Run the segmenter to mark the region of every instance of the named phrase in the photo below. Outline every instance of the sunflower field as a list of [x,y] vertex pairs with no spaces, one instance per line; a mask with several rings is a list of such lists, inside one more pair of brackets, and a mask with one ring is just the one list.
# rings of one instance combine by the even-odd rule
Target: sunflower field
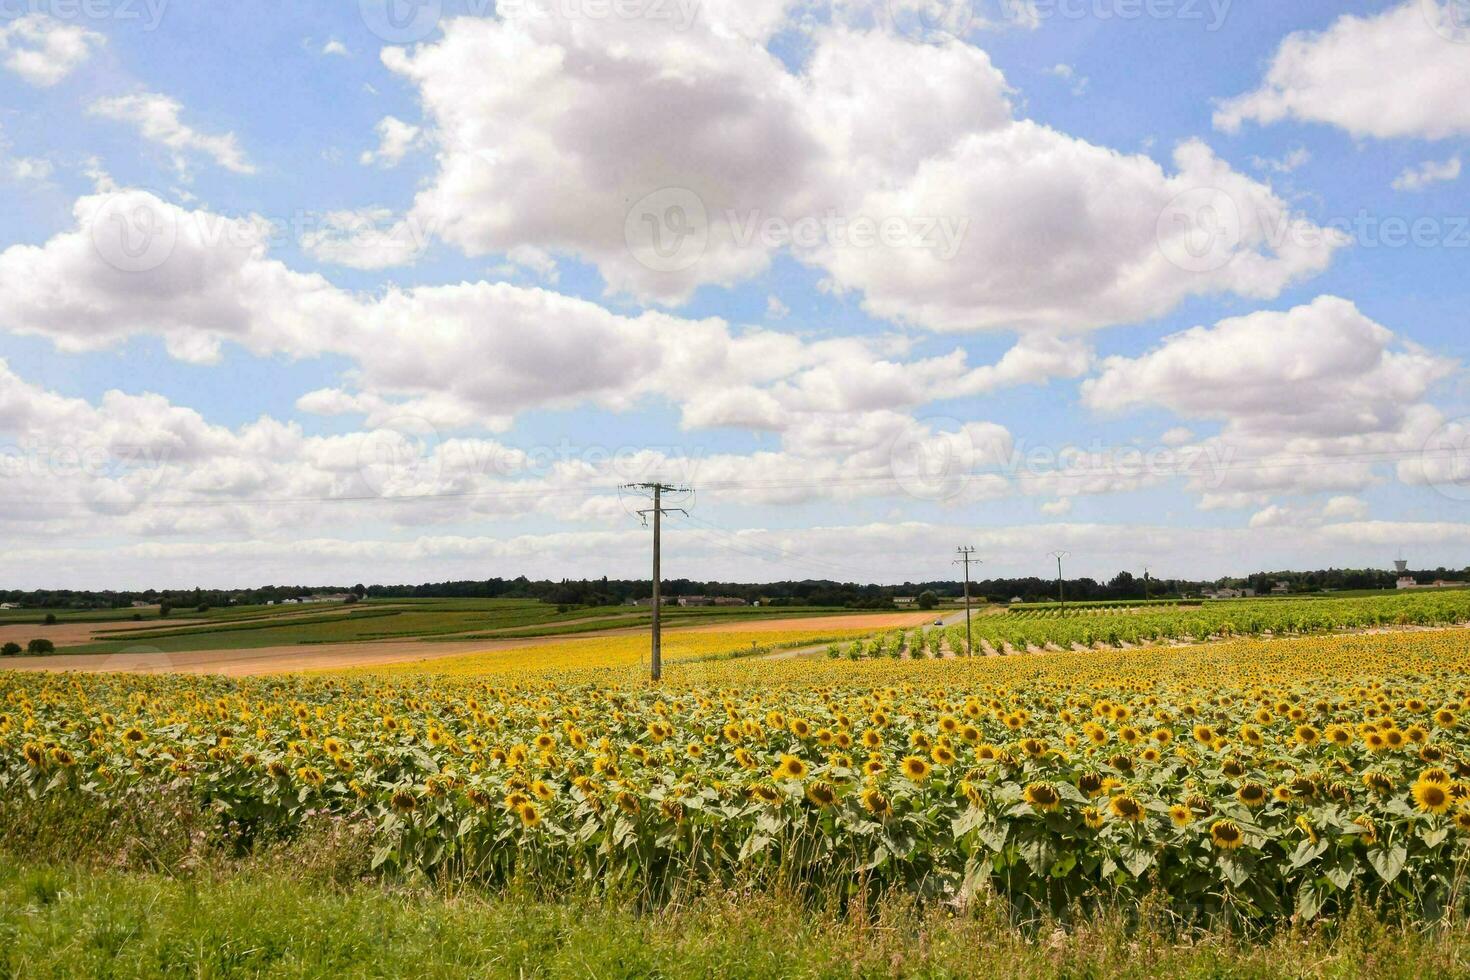
[[685,879],[840,890],[897,889],[948,902],[996,895],[1022,908],[1059,911],[1163,898],[1182,915],[1266,922],[1334,915],[1357,903],[1406,907],[1423,918],[1465,909],[1470,879],[1470,633],[1451,631],[1236,641],[1191,647],[948,660],[742,659],[674,661],[662,687],[638,684],[624,666],[574,665],[477,675],[467,668],[254,678],[0,674],[0,791],[8,799],[104,807],[123,794],[182,790],[208,812],[220,839],[243,849],[323,817],[365,829],[379,874],[453,875],[494,884],[529,880],[631,890],[655,900]]

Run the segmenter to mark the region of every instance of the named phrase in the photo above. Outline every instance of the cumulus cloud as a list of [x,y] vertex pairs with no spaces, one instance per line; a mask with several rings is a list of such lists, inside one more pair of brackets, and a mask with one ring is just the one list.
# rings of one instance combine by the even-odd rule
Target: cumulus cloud
[[29,13],[0,25],[0,64],[33,86],[49,87],[59,83],[90,58],[93,52],[106,42],[102,35],[77,25],[67,23],[43,13]]
[[[307,357],[334,353],[355,363],[350,395],[377,398],[378,402],[310,402],[339,412],[346,405],[368,406],[362,414],[381,417],[386,403],[430,399],[477,418],[502,421],[528,410],[592,405],[623,412],[651,397],[677,404],[688,428],[754,425],[784,432],[811,431],[819,418],[856,433],[874,413],[901,412],[938,399],[961,398],[1083,373],[1091,361],[1090,347],[1075,338],[1027,334],[995,365],[974,365],[963,350],[915,358],[903,343],[884,338],[802,339],[767,329],[739,329],[720,319],[690,320],[655,311],[623,316],[589,301],[509,283],[470,282],[357,295],[338,288],[319,275],[296,272],[268,254],[272,228],[254,215],[232,218],[170,204],[144,191],[125,190],[82,197],[73,209],[77,226],[38,246],[14,246],[0,253],[0,321],[12,332],[46,337],[64,351],[101,350],[138,335],[159,336],[174,357],[194,363],[213,363],[232,342],[254,353]],[[337,243],[312,241],[318,252]]]
[[1214,116],[1216,127],[1233,134],[1249,121],[1267,125],[1290,119],[1336,126],[1357,137],[1442,139],[1470,133],[1470,102],[1464,98],[1464,82],[1470,70],[1470,45],[1455,43],[1451,33],[1454,0],[1410,0],[1376,16],[1343,15],[1324,31],[1293,33],[1279,47],[1259,89],[1221,103]]
[[1444,161],[1426,161],[1418,166],[1405,169],[1393,183],[1393,189],[1413,192],[1424,190],[1436,183],[1454,181],[1460,177],[1462,166],[1461,158],[1457,156]]
[[417,143],[421,133],[421,128],[392,116],[387,116],[380,120],[376,127],[376,131],[379,138],[379,147],[375,150],[364,151],[360,156],[360,163],[365,166],[376,164],[386,168],[396,167]]
[[1456,363],[1425,351],[1362,314],[1351,301],[1325,295],[1306,305],[1283,311],[1264,311],[1224,320],[1212,327],[1198,327],[1166,338],[1159,347],[1137,358],[1106,358],[1098,376],[1082,384],[1083,402],[1098,411],[1115,412],[1142,405],[1159,405],[1184,418],[1223,420],[1234,434],[1264,432],[1326,437],[1399,430],[1406,418],[1406,408],[1421,400],[1431,385],[1452,373]]
[[132,124],[146,140],[160,144],[173,152],[176,167],[181,171],[187,171],[187,158],[193,154],[201,154],[227,170],[242,174],[252,174],[256,169],[248,160],[234,133],[213,135],[202,133],[181,121],[183,106],[177,100],[162,94],[146,92],[132,95],[100,99],[91,104],[89,111],[96,115]]
[[[448,242],[472,255],[498,254],[526,244],[594,263],[611,291],[647,302],[682,304],[702,285],[733,285],[762,273],[781,252],[825,271],[830,291],[858,293],[872,314],[933,329],[1086,329],[1159,315],[1191,295],[1227,292],[1266,298],[1326,267],[1339,241],[1331,236],[1309,248],[1267,233],[1294,218],[1270,188],[1230,169],[1199,142],[1182,145],[1168,171],[1147,157],[1121,154],[1016,117],[1010,87],[982,50],[956,41],[927,47],[918,59],[912,42],[887,32],[832,26],[813,29],[811,56],[794,72],[749,37],[701,22],[678,34],[641,22],[582,24],[576,18],[524,16],[447,21],[440,42],[383,51],[384,64],[417,87],[439,167],[412,210]],[[1238,218],[1239,232],[1207,266],[1177,257],[1182,239],[1199,235],[1197,208],[1175,206],[1189,193],[1211,195]]]
[[1262,311],[1168,337],[1154,350],[1135,358],[1106,358],[1098,375],[1082,384],[1083,404],[1107,414],[1145,406],[1162,407],[1183,418],[1222,421],[1221,434],[1197,444],[1211,450],[1219,463],[1192,473],[1190,484],[1206,508],[1234,508],[1266,504],[1272,494],[1360,490],[1381,481],[1380,471],[1418,452],[1443,418],[1425,399],[1431,387],[1459,369],[1456,361],[1432,354],[1363,315],[1351,301],[1327,295],[1287,311]]

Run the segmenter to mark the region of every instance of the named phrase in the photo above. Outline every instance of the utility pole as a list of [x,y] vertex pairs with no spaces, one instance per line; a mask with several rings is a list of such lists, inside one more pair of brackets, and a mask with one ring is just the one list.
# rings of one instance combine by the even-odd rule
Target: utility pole
[[1065,602],[1064,583],[1062,571],[1062,561],[1065,557],[1069,557],[1069,553],[1064,551],[1056,551],[1051,553],[1051,556],[1055,558],[1057,562],[1058,572],[1058,585],[1060,602],[1063,612],[1065,608]]
[[1144,567],[1144,600],[1146,604],[1149,600],[1149,570],[1147,566]]
[[967,546],[958,548],[957,552],[961,557],[955,560],[954,564],[964,564],[964,594],[967,638],[967,656],[973,657],[973,643],[971,621],[970,577],[969,572],[971,562],[983,564],[980,560],[973,558],[976,548]]
[[648,515],[652,514],[653,522],[652,601],[650,675],[652,682],[660,682],[662,674],[661,641],[661,517],[666,512],[688,513],[682,508],[663,508],[661,502],[663,493],[686,493],[688,489],[657,483],[628,484],[626,489],[652,493],[653,508],[636,511],[646,524]]

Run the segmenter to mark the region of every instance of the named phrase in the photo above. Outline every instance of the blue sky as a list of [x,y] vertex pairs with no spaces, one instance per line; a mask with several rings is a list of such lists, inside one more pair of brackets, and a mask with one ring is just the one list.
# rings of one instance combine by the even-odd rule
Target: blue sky
[[[19,0],[0,7],[0,376],[0,526],[18,587],[124,587],[642,574],[648,542],[618,484],[662,478],[695,486],[695,523],[672,522],[670,575],[754,579],[821,576],[892,582],[945,575],[953,546],[975,543],[995,574],[1044,574],[1046,552],[1066,547],[1081,574],[1141,569],[1200,578],[1287,566],[1468,564],[1470,200],[1461,168],[1470,146],[1470,11],[1458,0],[1257,5],[1205,0],[537,0],[255,4]],[[866,221],[887,222],[895,237],[863,246],[852,238]]]

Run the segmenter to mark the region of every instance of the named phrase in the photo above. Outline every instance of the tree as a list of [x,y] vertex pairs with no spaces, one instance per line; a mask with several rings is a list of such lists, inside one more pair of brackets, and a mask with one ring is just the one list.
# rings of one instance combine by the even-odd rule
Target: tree
[[48,613],[44,619],[44,625],[54,625],[57,623],[57,619],[54,613]]
[[172,611],[172,605],[166,601],[160,604],[159,613],[160,617],[168,617]]
[[923,610],[932,610],[938,605],[939,601],[938,597],[934,591],[930,590],[920,594],[917,601],[919,608]]
[[360,599],[365,597],[367,593],[367,587],[360,583],[353,587],[352,592]]
[[348,594],[344,600],[344,604],[347,605],[357,604],[360,600],[359,595],[354,592]]
[[29,642],[27,649],[27,654],[31,656],[41,656],[55,653],[55,645],[51,640],[45,639],[34,639]]
[[0,656],[18,656],[22,651],[20,645],[14,642],[7,642],[0,649]]

